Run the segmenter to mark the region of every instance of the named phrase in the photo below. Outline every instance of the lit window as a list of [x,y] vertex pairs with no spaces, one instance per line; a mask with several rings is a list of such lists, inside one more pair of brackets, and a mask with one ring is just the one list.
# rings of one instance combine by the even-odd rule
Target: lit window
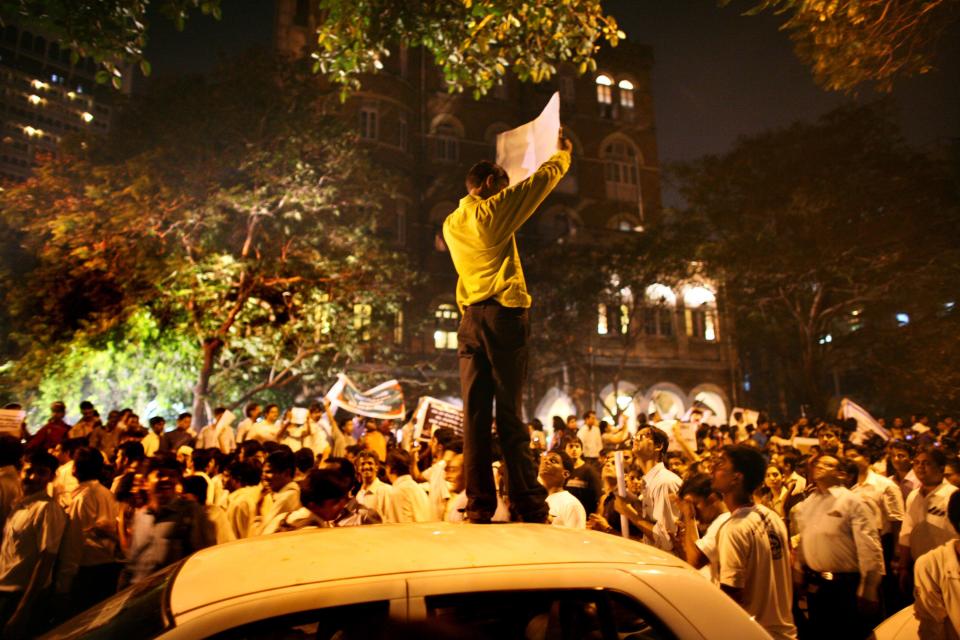
[[434,340],[435,348],[439,350],[454,350],[458,348],[457,333],[459,325],[459,313],[455,305],[447,304],[440,304],[435,311],[435,323]]
[[618,84],[620,99],[620,105],[625,108],[630,109],[634,108],[634,85],[628,80],[621,80]]
[[600,74],[596,79],[596,85],[611,87],[614,84],[611,78],[604,74]]
[[896,313],[896,318],[898,326],[900,327],[908,325],[910,321],[910,316],[906,313],[901,313]]
[[28,100],[31,104],[35,105],[39,105],[43,100],[41,97],[35,94],[32,94],[28,96]]
[[91,113],[87,112],[83,112],[81,115],[81,119],[86,123],[90,123],[94,118],[94,117]]
[[361,340],[366,341],[370,340],[371,335],[370,328],[372,317],[372,306],[367,304],[358,303],[354,305],[354,320],[353,324],[354,328],[360,335]]
[[49,88],[49,84],[37,79],[33,79],[31,85],[36,89],[41,90]]
[[819,344],[822,345],[832,343],[832,335],[828,333],[823,336],[819,339]]
[[399,310],[395,313],[394,324],[394,343],[398,345],[403,344],[404,322],[403,310]]
[[42,137],[45,133],[40,129],[38,129],[28,125],[28,126],[23,127],[23,131],[27,136],[32,137]]
[[619,308],[619,327],[621,335],[626,335],[629,333],[630,319],[630,311],[629,306],[625,304],[621,304]]
[[378,115],[375,107],[361,107],[359,114],[359,130],[361,138],[369,140],[376,140],[378,136]]
[[575,100],[575,79],[570,76],[565,76],[561,75],[558,79],[560,95],[562,101],[572,104]]
[[598,314],[597,333],[600,335],[606,335],[608,331],[607,306],[602,303],[598,305]]

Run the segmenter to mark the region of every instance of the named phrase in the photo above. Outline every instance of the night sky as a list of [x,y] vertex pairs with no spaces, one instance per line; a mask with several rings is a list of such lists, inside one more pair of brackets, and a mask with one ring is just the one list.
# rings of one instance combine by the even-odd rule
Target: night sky
[[[817,88],[808,70],[795,57],[786,34],[776,29],[782,20],[772,15],[745,17],[739,13],[753,4],[747,0],[720,9],[713,0],[611,0],[604,7],[617,18],[630,40],[653,46],[655,60],[653,87],[661,164],[695,158],[706,153],[724,153],[739,136],[790,123],[799,119],[809,120],[853,98]],[[274,3],[261,0],[229,0],[224,2],[221,22],[195,14],[181,34],[163,20],[153,20],[148,57],[153,62],[155,76],[210,71],[223,56],[237,53],[250,46],[270,47]],[[893,95],[907,140],[918,146],[927,146],[947,137],[960,137],[960,25],[955,25],[938,50],[937,69],[930,74],[898,83]],[[871,99],[876,96],[867,89],[857,100]]]

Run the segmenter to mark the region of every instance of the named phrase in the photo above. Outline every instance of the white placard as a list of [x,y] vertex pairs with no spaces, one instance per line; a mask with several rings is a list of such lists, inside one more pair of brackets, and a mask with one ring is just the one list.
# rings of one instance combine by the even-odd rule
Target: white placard
[[539,166],[557,152],[557,145],[560,127],[560,99],[559,92],[555,92],[540,115],[534,120],[514,129],[498,134],[497,139],[497,163],[508,172],[511,185],[522,181],[534,173]]
[[21,436],[21,426],[25,418],[26,413],[24,410],[8,409],[4,409],[0,411],[0,435],[10,435],[15,437],[19,440]]
[[[614,456],[616,473],[617,477],[617,494],[622,498],[626,498],[625,472],[623,450],[616,450]],[[629,521],[626,515],[620,513],[621,533],[622,537],[629,539]]]
[[304,408],[296,407],[291,410],[291,423],[295,425],[301,425],[306,424],[308,417],[309,413],[308,409]]

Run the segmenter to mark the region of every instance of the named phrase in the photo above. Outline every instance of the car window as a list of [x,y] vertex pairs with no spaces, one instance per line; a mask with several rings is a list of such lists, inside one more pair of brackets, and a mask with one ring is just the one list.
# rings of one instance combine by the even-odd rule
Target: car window
[[117,638],[135,638],[142,639],[153,638],[172,626],[171,618],[167,609],[169,601],[169,588],[184,561],[180,561],[150,576],[69,620],[49,633],[48,637],[66,640],[82,637],[86,640]]
[[384,637],[383,633],[389,617],[389,602],[385,601],[374,602],[319,609],[265,619],[227,630],[210,637],[219,640],[300,640],[304,639],[327,640],[377,640]]
[[674,637],[664,624],[633,598],[619,592],[593,589],[589,590],[535,590],[449,594],[427,597],[426,604],[429,617],[447,627],[464,629],[490,640],[666,640]]

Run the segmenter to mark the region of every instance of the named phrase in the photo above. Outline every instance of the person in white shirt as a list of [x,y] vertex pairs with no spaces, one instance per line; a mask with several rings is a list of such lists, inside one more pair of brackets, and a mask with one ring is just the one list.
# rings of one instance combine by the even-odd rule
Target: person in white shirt
[[580,440],[582,444],[582,457],[589,463],[596,464],[602,452],[604,444],[596,412],[591,410],[585,413],[583,419],[583,425],[577,432],[577,436]]
[[799,535],[796,564],[804,573],[811,630],[815,636],[828,637],[832,634],[847,638],[865,637],[879,620],[879,585],[885,571],[878,530],[874,513],[864,500],[844,486],[848,482],[852,484],[857,472],[856,464],[830,455],[820,455],[814,464],[812,480],[816,488],[793,512]]
[[260,404],[253,402],[246,405],[244,412],[245,417],[237,426],[235,437],[236,442],[242,442],[246,440],[250,430],[262,413],[262,408]]
[[226,500],[226,517],[233,539],[242,539],[249,536],[256,514],[257,507],[260,502],[262,492],[260,467],[248,461],[238,461],[229,465],[225,472],[224,486],[229,490]]
[[144,448],[146,458],[151,457],[159,451],[161,446],[161,439],[165,430],[165,419],[159,416],[154,416],[149,419],[149,431],[144,437],[141,442]]
[[[917,560],[914,570],[914,614],[919,622],[919,638],[936,640],[960,637],[960,540],[955,539],[949,541],[925,554]],[[947,506],[948,519],[955,532],[960,533],[960,492],[955,492],[950,495]]]
[[263,419],[253,424],[247,431],[245,435],[245,440],[255,440],[261,443],[268,442],[276,442],[282,426],[279,420],[280,416],[280,410],[278,406],[274,404],[266,405]]
[[924,554],[952,540],[956,534],[947,517],[948,499],[958,489],[944,480],[945,455],[941,449],[929,446],[920,448],[914,457],[913,467],[920,484],[907,498],[899,539],[898,572],[903,592],[908,593],[912,590],[909,584],[914,563]]
[[0,532],[8,515],[11,511],[14,503],[22,497],[22,491],[19,472],[16,466],[20,464],[23,451],[23,447],[19,440],[13,436],[5,435],[0,437]]
[[720,494],[712,488],[712,479],[709,475],[702,473],[691,476],[684,481],[679,491],[678,510],[680,515],[679,534],[684,559],[714,583],[719,585],[719,557],[717,545],[717,535],[720,528],[729,518],[730,514]]
[[417,470],[417,451],[413,452],[413,464],[411,468],[412,475],[428,493],[435,520],[443,520],[451,494],[446,479],[446,466],[452,457],[463,452],[463,441],[451,427],[440,427],[434,430],[429,443],[432,465],[420,475]]
[[393,487],[393,497],[395,504],[395,512],[398,522],[428,522],[434,520],[434,515],[427,494],[411,476],[412,456],[407,452],[396,448],[388,454],[386,462],[386,474]]
[[3,539],[0,545],[0,633],[3,637],[18,638],[34,637],[29,628],[40,594],[50,583],[67,519],[60,506],[48,494],[46,490],[58,466],[56,458],[42,450],[31,455],[24,464],[21,474],[24,496],[15,503],[5,523]]
[[641,428],[637,433],[634,442],[635,463],[644,474],[641,481],[642,491],[640,507],[642,511],[638,512],[636,507],[620,496],[616,498],[617,511],[627,516],[643,533],[645,541],[663,550],[672,551],[677,530],[679,514],[672,498],[678,495],[682,482],[678,476],[666,468],[663,463],[669,444],[669,439],[666,433],[655,427],[648,427]]
[[911,443],[903,441],[892,441],[888,447],[888,459],[891,472],[888,476],[898,484],[905,502],[911,492],[918,487],[920,483],[914,470],[912,462],[914,454],[914,449]]
[[392,486],[381,481],[378,477],[378,473],[380,464],[376,453],[371,450],[363,450],[358,453],[356,460],[357,474],[361,484],[356,496],[357,500],[366,507],[378,513],[385,523],[398,522],[400,516],[396,513]]
[[875,472],[871,467],[871,458],[875,456],[862,445],[849,444],[846,448],[846,457],[857,466],[856,481],[851,489],[854,493],[861,496],[873,510],[877,526],[881,536],[881,543],[884,547],[884,554],[888,561],[892,558],[893,547],[884,542],[885,538],[895,541],[899,535],[905,508],[903,497],[897,484],[890,479]]
[[102,454],[96,449],[84,447],[78,450],[74,460],[74,473],[79,483],[67,512],[68,519],[61,548],[57,581],[57,593],[70,594],[72,611],[81,612],[115,593],[122,567],[118,560],[118,505],[112,493],[99,482],[104,465]]
[[722,495],[730,516],[717,533],[720,586],[776,640],[794,640],[797,636],[792,611],[792,574],[787,530],[781,518],[768,508],[754,503],[753,494],[763,481],[767,463],[757,449],[744,445],[727,446],[713,471],[713,488]]
[[576,529],[586,529],[586,513],[583,506],[575,496],[564,489],[564,485],[573,469],[573,462],[565,453],[555,450],[542,455],[539,467],[539,480],[547,490],[547,496],[546,501],[549,508],[548,522],[554,526]]
[[275,533],[281,526],[286,515],[300,508],[299,485],[293,481],[296,470],[294,454],[285,448],[270,453],[263,467],[261,484],[263,491],[251,529],[250,537]]
[[64,440],[64,441],[54,447],[53,454],[60,464],[56,471],[55,475],[47,490],[64,510],[68,508],[75,490],[79,484],[73,472],[74,466],[73,458],[79,448],[84,445],[83,439]]
[[233,414],[222,407],[216,407],[213,412],[214,422],[202,428],[196,438],[196,449],[218,449],[224,454],[232,453],[236,448],[236,441],[232,424],[234,418]]

